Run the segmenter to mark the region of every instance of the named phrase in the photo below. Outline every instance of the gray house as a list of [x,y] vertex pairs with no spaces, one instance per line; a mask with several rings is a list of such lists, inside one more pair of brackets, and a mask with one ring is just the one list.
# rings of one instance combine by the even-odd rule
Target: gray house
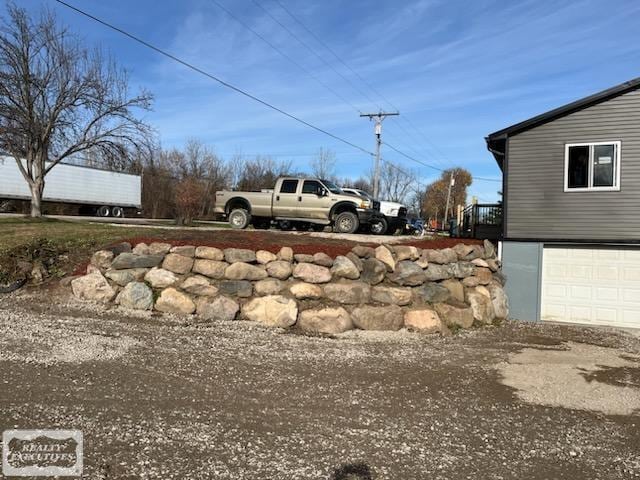
[[486,138],[487,145],[503,172],[503,194],[504,208],[502,254],[512,317],[527,320],[543,320],[640,328],[640,77],[493,133]]

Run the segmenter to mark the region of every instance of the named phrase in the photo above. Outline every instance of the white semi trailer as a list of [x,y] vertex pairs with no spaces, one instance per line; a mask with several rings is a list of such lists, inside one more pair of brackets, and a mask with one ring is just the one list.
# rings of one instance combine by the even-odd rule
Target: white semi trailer
[[[80,213],[103,216],[123,217],[134,212],[139,213],[141,206],[142,176],[123,173],[82,166],[61,163],[55,166],[45,177],[45,186],[43,194],[43,201],[72,206]],[[27,183],[22,175],[14,158],[7,156],[0,156],[0,204],[10,201],[22,202],[31,200],[30,190]]]

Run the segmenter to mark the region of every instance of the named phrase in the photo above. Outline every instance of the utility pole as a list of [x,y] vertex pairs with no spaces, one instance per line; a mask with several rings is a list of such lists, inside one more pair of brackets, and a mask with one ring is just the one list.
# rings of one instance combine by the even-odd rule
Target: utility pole
[[453,171],[450,174],[450,179],[448,189],[446,204],[446,206],[444,214],[444,223],[443,228],[446,228],[446,226],[448,218],[448,213],[450,201],[452,187],[455,185],[455,179]]
[[376,150],[374,167],[373,192],[373,197],[377,199],[379,194],[380,172],[380,151],[382,142],[381,137],[383,120],[388,116],[395,116],[399,115],[399,112],[385,112],[379,111],[378,113],[360,114],[360,117],[368,117],[370,121],[375,120],[374,132],[376,139]]

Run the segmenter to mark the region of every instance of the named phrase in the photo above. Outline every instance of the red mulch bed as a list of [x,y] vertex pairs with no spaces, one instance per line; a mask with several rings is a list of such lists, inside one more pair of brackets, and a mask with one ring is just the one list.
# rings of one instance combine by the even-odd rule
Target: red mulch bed
[[[137,237],[121,239],[135,245],[142,242],[149,244],[153,242],[166,242],[175,246],[184,245],[209,246],[220,248],[245,248],[255,250],[261,249],[276,253],[284,246],[290,246],[296,253],[311,254],[319,252],[323,252],[332,257],[346,254],[356,245],[368,245],[376,248],[377,244],[365,243],[337,239],[313,237],[309,235],[299,235],[268,231],[244,231],[230,230],[228,231],[177,232],[168,231],[166,236],[160,237]],[[437,237],[433,239],[425,238],[412,240],[402,244],[415,246],[419,248],[440,249],[454,246],[459,243],[476,244],[482,244],[481,240]]]

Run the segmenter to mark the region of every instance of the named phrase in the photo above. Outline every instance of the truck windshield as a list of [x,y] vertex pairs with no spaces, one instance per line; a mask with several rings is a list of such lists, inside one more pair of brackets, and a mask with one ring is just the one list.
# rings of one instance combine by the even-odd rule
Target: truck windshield
[[331,193],[336,194],[342,194],[344,193],[341,188],[332,182],[325,180],[321,180],[324,185],[328,188]]

